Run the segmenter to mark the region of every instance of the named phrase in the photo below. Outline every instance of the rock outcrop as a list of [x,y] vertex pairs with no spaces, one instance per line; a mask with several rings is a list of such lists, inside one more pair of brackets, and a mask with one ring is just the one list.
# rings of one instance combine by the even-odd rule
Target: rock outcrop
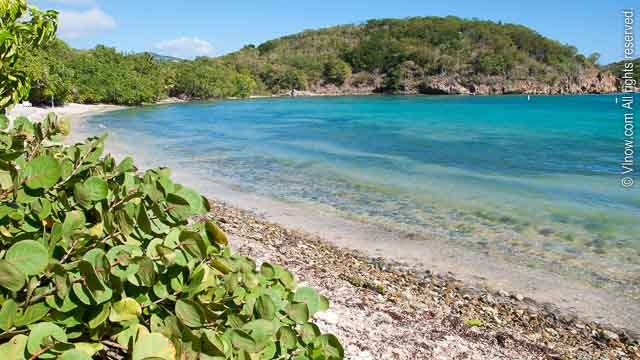
[[[620,91],[621,84],[614,74],[605,70],[600,70],[595,67],[584,69],[575,76],[547,81],[532,79],[511,79],[503,76],[467,77],[456,75],[421,76],[415,69],[409,65],[403,69],[403,74],[398,81],[398,90],[392,92],[406,95],[417,94],[440,95],[492,95],[515,94],[555,95],[568,94],[593,94],[612,93]],[[338,87],[331,84],[317,83],[310,87],[309,91],[300,92],[300,95],[363,95],[384,92],[385,79],[381,75],[376,75],[360,73],[355,75],[342,86]],[[361,80],[367,78],[366,82]]]

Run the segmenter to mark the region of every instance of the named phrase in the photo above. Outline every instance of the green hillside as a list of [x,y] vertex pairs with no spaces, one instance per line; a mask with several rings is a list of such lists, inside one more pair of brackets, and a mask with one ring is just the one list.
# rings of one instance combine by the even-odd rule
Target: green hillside
[[491,76],[501,77],[507,80],[537,80],[552,85],[564,79],[569,79],[586,69],[593,69],[597,54],[587,57],[577,52],[576,48],[547,38],[524,26],[476,20],[467,20],[455,17],[415,17],[406,19],[371,20],[364,24],[332,27],[320,30],[308,31],[266,42],[258,46],[248,46],[239,51],[224,57],[224,61],[242,71],[249,71],[262,81],[268,89],[274,91],[290,88],[292,84],[299,88],[311,85],[320,81],[341,85],[352,73],[361,78],[380,76],[384,79],[381,90],[392,91],[401,90],[403,77],[417,79],[433,76],[461,76],[480,82]]
[[182,61],[150,53],[128,54],[103,46],[88,50],[74,50],[59,39],[43,48],[29,50],[18,66],[33,80],[30,101],[36,104],[56,102],[109,103],[132,105],[153,102],[171,96],[193,99],[200,99],[281,94],[296,90],[322,94],[367,94],[377,92],[398,93],[465,94],[541,93],[546,94],[611,92],[616,90],[616,79],[607,71],[594,66],[598,58],[597,54],[586,57],[572,47],[547,38],[524,26],[450,17],[416,17],[405,19],[372,20],[363,24],[339,26],[318,30],[313,30],[265,42],[259,46],[249,45],[238,51],[218,58],[200,58]]

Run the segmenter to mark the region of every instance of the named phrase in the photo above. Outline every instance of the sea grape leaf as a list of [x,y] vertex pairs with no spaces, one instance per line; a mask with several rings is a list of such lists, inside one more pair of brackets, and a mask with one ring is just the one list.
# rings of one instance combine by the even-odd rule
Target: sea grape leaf
[[11,262],[17,266],[25,275],[36,275],[41,273],[47,268],[49,257],[47,248],[39,242],[32,240],[23,240],[16,243],[9,248],[5,257],[6,260]]
[[69,350],[62,353],[58,358],[58,360],[91,360],[92,358],[84,352],[74,349],[73,350]]
[[[27,349],[30,354],[36,354],[42,349],[48,346],[47,343],[60,342],[67,342],[68,339],[63,329],[51,322],[43,322],[30,326],[31,331],[28,337],[27,344]],[[44,358],[41,354],[40,358]]]
[[277,338],[279,342],[281,347],[285,349],[295,349],[297,346],[297,336],[294,330],[286,326],[282,326],[277,333]]
[[297,289],[293,297],[293,302],[306,303],[309,309],[309,315],[312,316],[317,312],[326,310],[328,307],[328,302],[324,299],[317,293],[315,289],[307,287],[304,287]]
[[50,310],[49,306],[44,302],[41,302],[31,305],[26,308],[22,314],[18,313],[13,324],[17,327],[19,327],[27,325],[32,324],[40,320],[46,316]]
[[74,344],[76,350],[81,352],[91,357],[98,352],[103,350],[105,346],[100,343],[79,342]]
[[255,304],[255,308],[257,313],[260,318],[270,320],[274,320],[276,313],[276,308],[274,303],[270,296],[262,295],[257,300]]
[[319,337],[317,342],[322,350],[326,359],[344,359],[344,350],[339,341],[334,335],[328,334],[324,334]]
[[204,312],[201,306],[196,302],[192,300],[181,300],[176,301],[175,308],[175,313],[178,318],[185,325],[191,328],[199,328],[203,326],[205,321],[205,317]]
[[17,309],[18,307],[16,302],[12,299],[8,299],[0,306],[0,329],[5,330],[5,331],[9,329],[13,326],[16,314]]
[[98,310],[91,313],[92,317],[87,324],[90,329],[94,329],[104,323],[110,315],[111,307],[109,303],[106,303],[101,305],[101,306]]
[[150,333],[140,337],[134,346],[132,360],[147,360],[152,359],[175,360],[176,354],[176,350],[172,342],[163,335],[159,333]]
[[228,239],[226,235],[217,225],[210,221],[205,221],[205,230],[208,238],[215,243],[226,246],[228,243]]
[[111,308],[111,312],[108,319],[112,322],[120,322],[132,320],[136,319],[142,314],[142,309],[139,303],[135,300],[131,298],[125,298],[121,300],[114,303]]
[[301,338],[304,343],[309,344],[313,342],[321,333],[317,325],[316,325],[312,323],[305,323],[300,330],[300,334]]
[[0,286],[1,286],[11,291],[16,292],[23,288],[25,284],[26,280],[26,276],[17,266],[10,262],[5,260],[0,260]]
[[83,184],[87,191],[88,198],[92,201],[100,201],[107,198],[109,189],[106,181],[99,177],[95,176],[86,180]]
[[42,155],[27,163],[27,164],[24,170],[24,176],[26,180],[26,185],[32,189],[48,189],[55,185],[61,177],[61,168],[59,163],[52,157],[48,155]]
[[1,345],[0,346],[0,359],[22,360],[26,360],[28,358],[25,356],[28,337],[25,335],[16,335],[7,342]]
[[232,345],[237,349],[246,351],[250,353],[255,353],[260,350],[256,342],[249,334],[242,330],[234,329],[229,332]]
[[288,316],[298,324],[302,324],[306,323],[309,319],[309,310],[307,305],[303,303],[294,303],[288,305],[286,309]]

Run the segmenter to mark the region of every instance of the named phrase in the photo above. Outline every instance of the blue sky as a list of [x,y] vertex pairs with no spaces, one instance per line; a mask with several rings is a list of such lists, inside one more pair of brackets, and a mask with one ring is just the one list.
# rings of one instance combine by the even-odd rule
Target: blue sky
[[602,54],[601,64],[621,59],[622,43],[622,9],[639,3],[626,0],[540,0],[533,1],[503,0],[458,0],[454,1],[418,0],[323,0],[319,1],[299,0],[185,0],[179,1],[123,0],[33,0],[31,2],[43,8],[54,8],[61,11],[61,36],[76,48],[87,48],[103,44],[127,51],[149,50],[186,58],[198,55],[219,55],[236,50],[247,44],[257,44],[273,38],[309,29],[340,24],[357,23],[371,18],[421,16],[443,16],[450,15],[524,24],[544,35],[576,46],[581,53],[589,54],[596,51]]

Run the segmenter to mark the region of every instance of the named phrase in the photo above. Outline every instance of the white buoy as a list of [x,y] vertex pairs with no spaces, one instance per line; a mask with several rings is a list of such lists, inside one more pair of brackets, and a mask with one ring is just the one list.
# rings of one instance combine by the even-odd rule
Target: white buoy
[[531,97],[529,94],[527,97],[528,102],[529,101],[531,101]]

